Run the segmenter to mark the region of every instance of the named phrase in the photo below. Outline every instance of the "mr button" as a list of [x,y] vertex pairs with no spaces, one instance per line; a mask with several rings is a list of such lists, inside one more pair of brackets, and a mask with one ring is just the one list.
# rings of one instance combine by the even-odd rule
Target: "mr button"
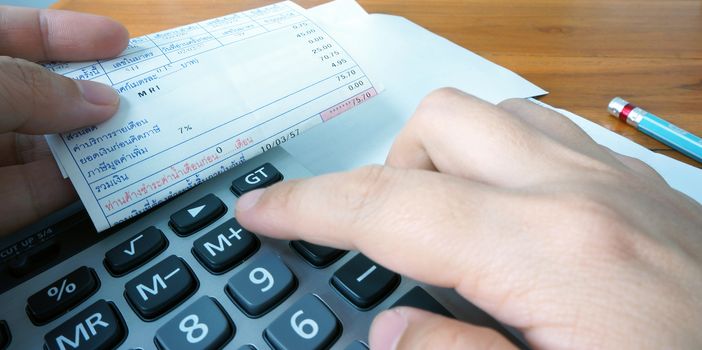
[[255,189],[270,186],[270,185],[283,179],[282,174],[274,167],[270,163],[266,163],[261,166],[238,178],[233,181],[231,186],[231,190],[235,195],[240,196],[245,193]]
[[99,300],[53,330],[45,336],[46,347],[50,350],[63,350],[72,349],[76,350],[89,349],[94,350],[113,349],[121,342],[124,337],[126,332],[121,316],[112,304],[103,300]]

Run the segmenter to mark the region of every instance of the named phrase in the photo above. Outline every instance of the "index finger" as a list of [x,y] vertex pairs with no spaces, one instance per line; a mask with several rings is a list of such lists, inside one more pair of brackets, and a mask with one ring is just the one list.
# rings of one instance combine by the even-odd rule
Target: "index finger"
[[359,251],[378,263],[394,271],[426,283],[455,289],[475,304],[499,319],[518,327],[525,325],[526,320],[513,318],[507,321],[517,302],[511,293],[520,292],[536,280],[532,271],[550,271],[551,246],[540,244],[541,240],[525,231],[540,231],[534,224],[525,225],[532,216],[535,222],[550,222],[553,211],[546,202],[537,213],[525,209],[525,197],[457,177],[425,170],[401,169],[374,166],[345,173],[324,175],[307,179],[281,182],[265,189],[246,193],[239,199],[236,209],[237,220],[250,231],[280,239],[303,240],[317,244]]
[[66,61],[88,60],[112,57],[117,55],[125,49],[129,38],[126,28],[114,20],[102,16],[58,10],[25,8],[5,6],[0,6],[0,55],[15,57],[35,61],[59,60]]
[[[370,258],[391,269],[429,283],[454,288],[462,276],[463,254],[452,249],[463,249],[464,244],[456,242],[448,245],[441,244],[456,231],[439,236],[425,231],[425,222],[445,223],[450,219],[445,217],[454,201],[460,201],[468,214],[477,215],[487,207],[484,198],[477,191],[469,199],[456,196],[441,198],[447,191],[457,195],[462,194],[460,179],[439,173],[372,166],[345,173],[324,175],[302,180],[295,180],[279,183],[265,189],[263,193],[255,191],[244,194],[237,203],[236,214],[237,220],[249,230],[277,238],[290,239],[300,239],[322,245],[361,251]],[[435,266],[445,267],[445,273],[436,273]],[[433,203],[425,208],[417,207],[423,203]],[[467,220],[466,224],[477,223],[477,220]],[[251,199],[260,195],[253,204]],[[419,203],[415,198],[424,198]],[[448,240],[463,238],[456,236]],[[419,256],[423,259],[410,259]]]

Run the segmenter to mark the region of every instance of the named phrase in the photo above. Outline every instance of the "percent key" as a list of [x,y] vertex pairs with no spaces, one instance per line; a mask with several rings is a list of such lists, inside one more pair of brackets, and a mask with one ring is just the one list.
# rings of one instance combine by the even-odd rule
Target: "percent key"
[[90,295],[96,291],[99,285],[99,281],[94,271],[87,267],[83,266],[54,282],[45,288],[29,297],[27,301],[27,310],[30,317],[35,324],[39,325],[47,323],[75,306],[84,300]]

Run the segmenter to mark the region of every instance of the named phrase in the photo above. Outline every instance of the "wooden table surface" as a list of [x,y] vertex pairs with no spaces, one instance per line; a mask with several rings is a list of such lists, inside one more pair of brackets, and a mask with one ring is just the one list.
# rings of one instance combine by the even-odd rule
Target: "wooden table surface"
[[[517,73],[550,92],[542,101],[574,112],[649,148],[701,168],[702,164],[688,158],[608,115],[605,107],[612,97],[619,96],[698,135],[702,135],[702,1],[695,0],[387,0],[358,0],[368,12],[400,15],[480,55]],[[276,0],[60,0],[53,7],[107,15],[125,24],[133,37],[268,4]],[[296,0],[304,8],[327,2],[326,0]]]

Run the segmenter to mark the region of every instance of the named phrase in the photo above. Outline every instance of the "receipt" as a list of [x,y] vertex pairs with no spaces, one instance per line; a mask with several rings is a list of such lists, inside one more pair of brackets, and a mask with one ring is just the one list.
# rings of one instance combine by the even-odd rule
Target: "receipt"
[[132,217],[257,155],[297,137],[306,129],[329,120],[375,96],[381,89],[325,29],[309,18],[304,9],[289,1],[271,5],[131,39],[127,49],[119,56],[112,59],[75,63],[52,62],[44,65],[48,69],[71,78],[98,81],[112,86],[122,96],[119,112],[107,122],[58,135],[48,135],[47,139],[61,169],[72,182],[98,230],[102,231]]

